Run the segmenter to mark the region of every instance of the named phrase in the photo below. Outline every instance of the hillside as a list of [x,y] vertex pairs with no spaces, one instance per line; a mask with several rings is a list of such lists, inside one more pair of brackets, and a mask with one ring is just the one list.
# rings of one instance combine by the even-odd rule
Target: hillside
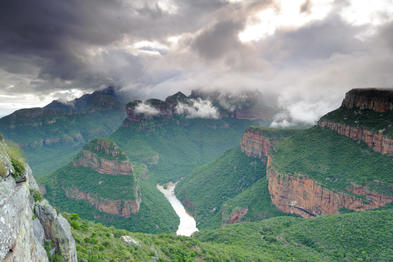
[[98,221],[110,225],[131,229],[135,231],[152,232],[171,232],[176,226],[177,218],[166,201],[149,181],[144,181],[143,177],[147,173],[146,167],[138,163],[134,166],[119,146],[111,140],[106,139],[95,139],[88,143],[74,158],[72,162],[40,180],[45,187],[46,192],[45,196],[56,206],[65,211],[79,213],[82,217]]
[[393,187],[391,149],[389,134],[392,110],[391,91],[370,89],[363,90],[353,90],[347,93],[340,108],[322,117],[317,126],[278,142],[269,155],[267,173],[270,194],[273,202],[279,210],[307,217],[329,214],[335,214],[349,209],[357,211],[381,207],[393,201]]
[[[79,258],[91,261],[149,261],[153,260],[166,261],[389,261],[393,259],[393,250],[391,243],[393,236],[392,232],[393,210],[370,211],[326,216],[305,220],[301,218],[287,217],[279,217],[267,219],[256,223],[240,223],[233,225],[228,225],[221,229],[197,232],[193,237],[180,237],[169,234],[158,234],[154,235],[129,232],[80,219],[77,215],[65,214],[72,226],[72,231],[76,241]],[[128,244],[121,239],[122,236],[128,236],[132,238],[134,244]]]
[[127,126],[123,126],[111,135],[110,138],[119,143],[130,158],[148,165],[150,171],[157,176],[151,177],[161,183],[176,180],[190,173],[193,168],[213,160],[220,156],[224,151],[237,145],[241,138],[244,129],[253,122],[247,120],[227,119],[204,119],[200,118],[190,119],[186,118],[174,119],[161,119],[163,118],[140,122],[132,122],[132,124]]
[[274,144],[280,139],[292,135],[301,131],[296,129],[274,129],[262,127],[250,126],[244,133],[239,146],[227,151],[219,158],[195,169],[188,175],[180,181],[175,190],[176,194],[189,211],[193,213],[200,228],[213,228],[218,227],[223,223],[234,223],[242,221],[256,221],[265,218],[283,214],[272,205],[267,188],[266,173],[266,157]]

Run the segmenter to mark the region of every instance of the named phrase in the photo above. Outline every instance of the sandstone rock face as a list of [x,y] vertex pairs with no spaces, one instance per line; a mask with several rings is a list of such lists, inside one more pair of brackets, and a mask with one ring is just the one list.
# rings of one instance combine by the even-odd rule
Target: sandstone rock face
[[[277,172],[271,164],[273,159],[269,156],[267,172],[268,186],[272,201],[279,210],[288,213],[292,213],[306,218],[311,217],[329,214],[338,214],[340,208],[346,208],[356,211],[360,211],[377,208],[393,201],[393,197],[370,191],[366,186],[355,186],[347,189],[348,193],[345,192],[337,193],[325,188],[315,181],[307,177],[300,174],[295,175],[281,174]],[[365,197],[368,201],[364,201],[349,194],[351,193]]]
[[268,156],[269,151],[273,148],[274,141],[268,138],[263,136],[263,132],[258,130],[248,128],[245,132],[243,136],[240,144],[241,148],[241,151],[245,153],[247,156],[260,158]]
[[68,262],[77,262],[77,254],[76,252],[75,241],[71,234],[71,229],[69,224],[65,218],[61,214],[57,214],[56,210],[46,201],[48,200],[44,200],[35,204],[34,210],[40,222],[43,227],[46,239],[52,240],[56,247],[56,251],[60,253],[64,260]]
[[347,93],[343,101],[342,105],[349,109],[357,108],[358,109],[367,109],[382,113],[382,112],[391,111],[393,110],[393,91],[389,90],[365,89],[353,89]]
[[364,142],[371,148],[375,151],[384,154],[393,154],[393,139],[387,137],[380,133],[372,132],[364,128],[359,128],[353,127],[343,124],[322,120],[318,121],[318,126],[322,128],[328,128],[336,132],[341,135],[347,136],[353,140],[359,141],[359,140]]
[[78,166],[89,167],[102,174],[116,175],[120,174],[121,175],[131,175],[133,172],[133,167],[129,161],[127,160],[122,161],[112,160],[107,159],[98,157],[97,154],[86,150],[82,150],[79,158],[73,159],[73,165]]
[[[13,262],[33,262],[37,261],[45,262],[49,260],[45,250],[43,247],[44,240],[49,240],[44,236],[48,233],[44,231],[45,225],[41,220],[41,216],[37,215],[37,218],[33,220],[33,214],[34,206],[38,204],[30,194],[30,190],[39,190],[38,186],[31,173],[31,169],[26,165],[26,181],[16,184],[15,179],[9,175],[13,172],[8,165],[9,159],[8,155],[4,152],[0,150],[0,160],[7,168],[6,176],[0,177],[0,261]],[[63,236],[67,236],[68,241],[73,241],[73,240],[68,222],[64,218],[60,222],[55,221],[51,224],[56,228],[60,224],[64,231],[60,233],[52,234],[54,238],[50,240],[60,243]],[[65,261],[77,261],[75,244],[69,245],[67,252],[57,252],[64,257]],[[59,245],[59,248],[64,247],[64,243]],[[5,145],[0,143],[1,147]],[[48,203],[47,205],[53,209]]]
[[139,209],[141,201],[141,196],[139,195],[136,200],[116,200],[102,199],[98,199],[92,195],[92,194],[80,191],[78,188],[74,187],[71,189],[67,189],[63,188],[67,197],[77,200],[86,200],[99,211],[127,218],[131,216],[131,214],[135,214],[139,212]]

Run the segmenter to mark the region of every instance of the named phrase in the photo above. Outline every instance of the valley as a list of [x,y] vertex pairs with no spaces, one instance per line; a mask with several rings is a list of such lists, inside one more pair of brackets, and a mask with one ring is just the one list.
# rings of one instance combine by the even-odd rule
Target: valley
[[166,198],[170,203],[173,209],[174,209],[176,213],[179,217],[180,221],[178,228],[176,232],[176,235],[187,236],[191,236],[194,232],[198,231],[197,227],[196,226],[196,222],[192,215],[188,213],[182,204],[177,198],[174,192],[177,183],[174,183],[170,182],[162,186],[158,184],[157,185],[157,189],[162,193],[163,193]]
[[[393,237],[390,231],[393,200],[393,162],[390,148],[391,110],[390,102],[371,97],[379,92],[355,90],[347,93],[340,108],[321,117],[316,125],[308,128],[269,128],[270,116],[256,120],[253,113],[249,119],[239,118],[222,109],[218,118],[189,117],[186,113],[178,114],[177,105],[194,103],[196,93],[189,97],[178,93],[163,100],[153,99],[129,102],[126,106],[126,117],[117,129],[108,135],[95,137],[63,157],[64,164],[60,167],[53,164],[49,173],[38,176],[39,189],[31,192],[58,208],[70,224],[79,258],[83,261],[108,261],[119,258],[132,261],[145,261],[158,258],[164,261],[360,261],[389,261],[393,256],[393,248],[387,244]],[[9,173],[18,169],[18,164],[7,162]],[[57,148],[43,146],[39,149],[48,152]],[[68,151],[68,147],[54,154],[50,158]],[[150,111],[141,113],[140,105]],[[40,171],[49,168],[44,164]],[[371,228],[378,236],[370,234]],[[124,241],[129,238],[133,240],[129,243]],[[381,107],[378,103],[388,104]]]

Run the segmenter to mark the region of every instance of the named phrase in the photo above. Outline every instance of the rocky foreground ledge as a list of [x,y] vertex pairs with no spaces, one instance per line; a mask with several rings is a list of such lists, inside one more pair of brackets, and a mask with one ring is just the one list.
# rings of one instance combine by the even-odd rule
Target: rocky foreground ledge
[[15,170],[8,155],[5,150],[6,144],[0,140],[0,160],[3,170],[0,174],[0,261],[26,262],[40,261],[42,262],[49,261],[52,256],[61,256],[66,262],[77,262],[77,256],[74,238],[72,237],[69,223],[44,199],[40,195],[38,186],[32,175],[31,169],[26,165],[22,180],[18,180],[14,178]]

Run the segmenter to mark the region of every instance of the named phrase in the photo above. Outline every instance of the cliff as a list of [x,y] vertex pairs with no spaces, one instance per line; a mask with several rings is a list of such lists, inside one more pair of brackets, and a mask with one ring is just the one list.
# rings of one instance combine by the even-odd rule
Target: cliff
[[329,113],[322,117],[317,125],[322,128],[327,128],[357,141],[362,141],[375,151],[384,154],[393,154],[393,90],[367,89],[353,89],[346,94],[341,107],[336,110]]
[[[65,208],[71,206],[88,204],[88,208],[91,208],[92,214],[96,211],[124,218],[128,218],[134,214],[138,213],[142,198],[139,184],[134,173],[133,166],[127,156],[117,144],[111,140],[106,138],[99,138],[91,141],[75,156],[72,162],[52,174],[48,179],[47,185],[51,193],[47,195],[48,199],[58,204],[69,203]],[[76,208],[71,211],[81,213],[86,212],[86,208]]]
[[113,142],[109,140],[105,139],[95,139],[86,145],[85,145],[81,152],[74,158],[73,163],[74,166],[79,166],[88,167],[102,174],[117,175],[132,175],[133,171],[133,167],[123,151]]
[[[127,104],[126,108],[127,116],[127,120],[122,125],[127,126],[132,125],[133,122],[140,122],[158,119],[202,118],[220,119],[224,118],[228,118],[250,120],[271,120],[278,111],[273,107],[267,106],[267,103],[261,103],[257,97],[262,95],[256,92],[251,92],[240,95],[240,97],[227,94],[222,94],[218,92],[205,92],[193,90],[191,94],[187,96],[180,92],[168,97],[164,101],[157,99],[149,99],[145,101],[135,100]],[[200,111],[210,111],[212,115],[203,115]]]
[[274,143],[274,141],[273,140],[269,138],[264,136],[263,131],[257,129],[247,128],[242,138],[240,143],[241,151],[245,153],[247,156],[259,158],[266,157],[272,148]]
[[[51,249],[49,253],[49,257],[56,254],[61,256],[66,262],[77,262],[77,255],[75,246],[75,242],[71,234],[70,226],[66,220],[45,200],[41,198],[38,187],[31,173],[31,169],[27,166],[22,169],[15,164],[14,156],[10,157],[7,153],[5,142],[0,142],[0,164],[1,168],[0,179],[0,261],[18,261],[22,262],[37,261],[49,261],[48,255],[44,248],[44,243],[51,243]],[[18,170],[23,170],[23,174],[18,174]]]
[[365,143],[373,150],[382,154],[393,154],[393,139],[389,137],[383,135],[383,132],[374,132],[362,127],[353,127],[349,125],[333,122],[321,120],[318,122],[318,126],[322,128],[327,128],[336,132],[341,135],[351,138],[353,140],[366,142]]
[[329,214],[336,214],[340,213],[340,209],[344,208],[356,211],[361,211],[369,209],[374,209],[385,205],[393,201],[393,195],[386,195],[368,190],[368,186],[362,186],[354,185],[347,188],[347,192],[335,192],[323,186],[316,181],[302,174],[291,175],[278,173],[272,165],[273,158],[269,156],[267,166],[267,174],[268,186],[272,202],[280,211],[298,215],[306,218]]
[[342,103],[342,106],[351,109],[359,109],[363,110],[366,109],[381,113],[393,110],[393,90],[387,90],[371,88],[369,89],[354,89],[346,93],[346,95]]
[[263,157],[267,157],[274,144],[278,141],[286,137],[288,137],[301,131],[296,129],[278,129],[268,128],[262,127],[252,126],[248,127],[244,133],[240,143],[241,151],[245,153],[248,157],[254,157],[262,159]]

